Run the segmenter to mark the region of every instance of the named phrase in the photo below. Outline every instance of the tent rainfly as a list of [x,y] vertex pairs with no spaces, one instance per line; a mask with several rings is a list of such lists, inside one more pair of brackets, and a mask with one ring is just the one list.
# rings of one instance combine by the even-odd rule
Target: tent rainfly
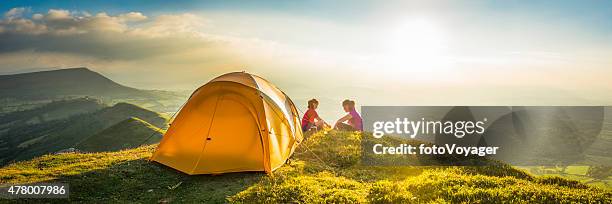
[[155,161],[191,175],[198,174],[215,174],[232,172],[255,171],[263,171],[270,173],[285,163],[303,138],[303,133],[300,127],[298,111],[288,96],[268,81],[258,76],[243,72],[234,72],[217,77],[199,88],[193,93],[175,118],[150,160]]

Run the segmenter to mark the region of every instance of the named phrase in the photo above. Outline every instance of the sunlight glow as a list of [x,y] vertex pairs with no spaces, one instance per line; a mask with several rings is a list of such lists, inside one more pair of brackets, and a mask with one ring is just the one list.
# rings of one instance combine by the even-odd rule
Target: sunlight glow
[[390,67],[396,71],[409,69],[414,70],[430,71],[448,67],[448,63],[445,57],[447,46],[447,33],[435,22],[429,19],[423,18],[414,18],[405,20],[395,25],[390,29],[388,38],[384,39],[386,47],[385,60],[389,63]]

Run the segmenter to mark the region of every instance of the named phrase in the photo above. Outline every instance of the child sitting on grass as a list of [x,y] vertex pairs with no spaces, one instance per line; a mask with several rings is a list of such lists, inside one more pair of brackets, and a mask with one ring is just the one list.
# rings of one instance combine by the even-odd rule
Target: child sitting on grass
[[301,126],[303,131],[305,132],[313,128],[317,128],[315,129],[320,130],[325,126],[330,126],[322,119],[321,119],[316,111],[317,108],[319,103],[316,99],[312,99],[308,101],[308,109],[305,113],[302,119],[302,123]]
[[334,127],[334,129],[342,130],[355,131],[363,131],[362,119],[355,109],[355,102],[347,99],[348,100],[344,100],[342,104],[344,111],[348,113],[348,114],[341,118],[337,121]]

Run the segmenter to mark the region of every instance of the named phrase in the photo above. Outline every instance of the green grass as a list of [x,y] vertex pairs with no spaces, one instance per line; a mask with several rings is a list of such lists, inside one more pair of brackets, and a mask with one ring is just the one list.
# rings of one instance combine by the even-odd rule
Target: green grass
[[137,147],[143,144],[152,144],[160,141],[164,132],[163,130],[141,119],[135,117],[131,117],[112,126],[94,135],[79,143],[76,148],[82,151],[87,152],[117,151],[119,150],[133,148]]
[[[11,127],[5,135],[0,138],[0,148],[5,148],[0,151],[0,166],[15,161],[21,161],[31,159],[46,154],[77,146],[83,141],[115,125],[130,118],[137,118],[145,121],[149,124],[162,129],[167,127],[168,118],[163,115],[136,105],[125,103],[118,103],[111,107],[107,107],[91,113],[81,114],[64,119],[50,121],[34,125]],[[144,136],[134,135],[139,133],[136,129],[131,129],[132,135],[113,135],[117,137],[146,137],[150,135]],[[112,141],[119,141],[116,137]]]
[[[359,203],[437,203],[446,202],[485,203],[489,202],[604,203],[612,203],[612,191],[589,186],[577,181],[552,176],[538,177],[504,164],[494,166],[472,167],[429,167],[425,166],[383,167],[361,165],[360,152],[361,135],[351,132],[328,131],[314,134],[298,148],[289,163],[278,169],[271,175],[256,172],[189,176],[153,162],[147,160],[154,149],[154,145],[116,152],[77,154],[48,155],[28,161],[13,164],[0,169],[0,183],[27,183],[45,181],[57,181],[69,183],[72,191],[68,201],[93,203],[122,202],[153,203],[157,202],[198,203]],[[45,202],[64,203],[68,200],[56,199]]]
[[589,170],[593,168],[597,168],[597,166],[568,166],[564,168],[556,166],[523,166],[518,169],[523,169],[535,175],[544,176],[559,176],[561,177],[579,181],[594,186],[610,190],[612,190],[612,173],[610,170],[611,167],[599,167],[607,169],[607,173],[603,172],[603,174],[595,175],[589,175]]

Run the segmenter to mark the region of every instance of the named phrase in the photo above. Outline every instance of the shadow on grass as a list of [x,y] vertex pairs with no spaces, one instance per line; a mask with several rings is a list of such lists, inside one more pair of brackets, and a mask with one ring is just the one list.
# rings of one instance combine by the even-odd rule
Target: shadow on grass
[[70,184],[70,199],[46,199],[10,200],[18,202],[28,203],[32,201],[55,203],[77,202],[94,203],[124,203],[128,202],[147,203],[185,202],[192,203],[226,203],[226,197],[237,193],[260,181],[266,174],[259,172],[233,173],[218,175],[199,175],[191,176],[154,162],[143,159],[136,159],[115,164],[105,169],[95,170],[69,176],[61,177],[55,180],[42,182],[61,182]]

